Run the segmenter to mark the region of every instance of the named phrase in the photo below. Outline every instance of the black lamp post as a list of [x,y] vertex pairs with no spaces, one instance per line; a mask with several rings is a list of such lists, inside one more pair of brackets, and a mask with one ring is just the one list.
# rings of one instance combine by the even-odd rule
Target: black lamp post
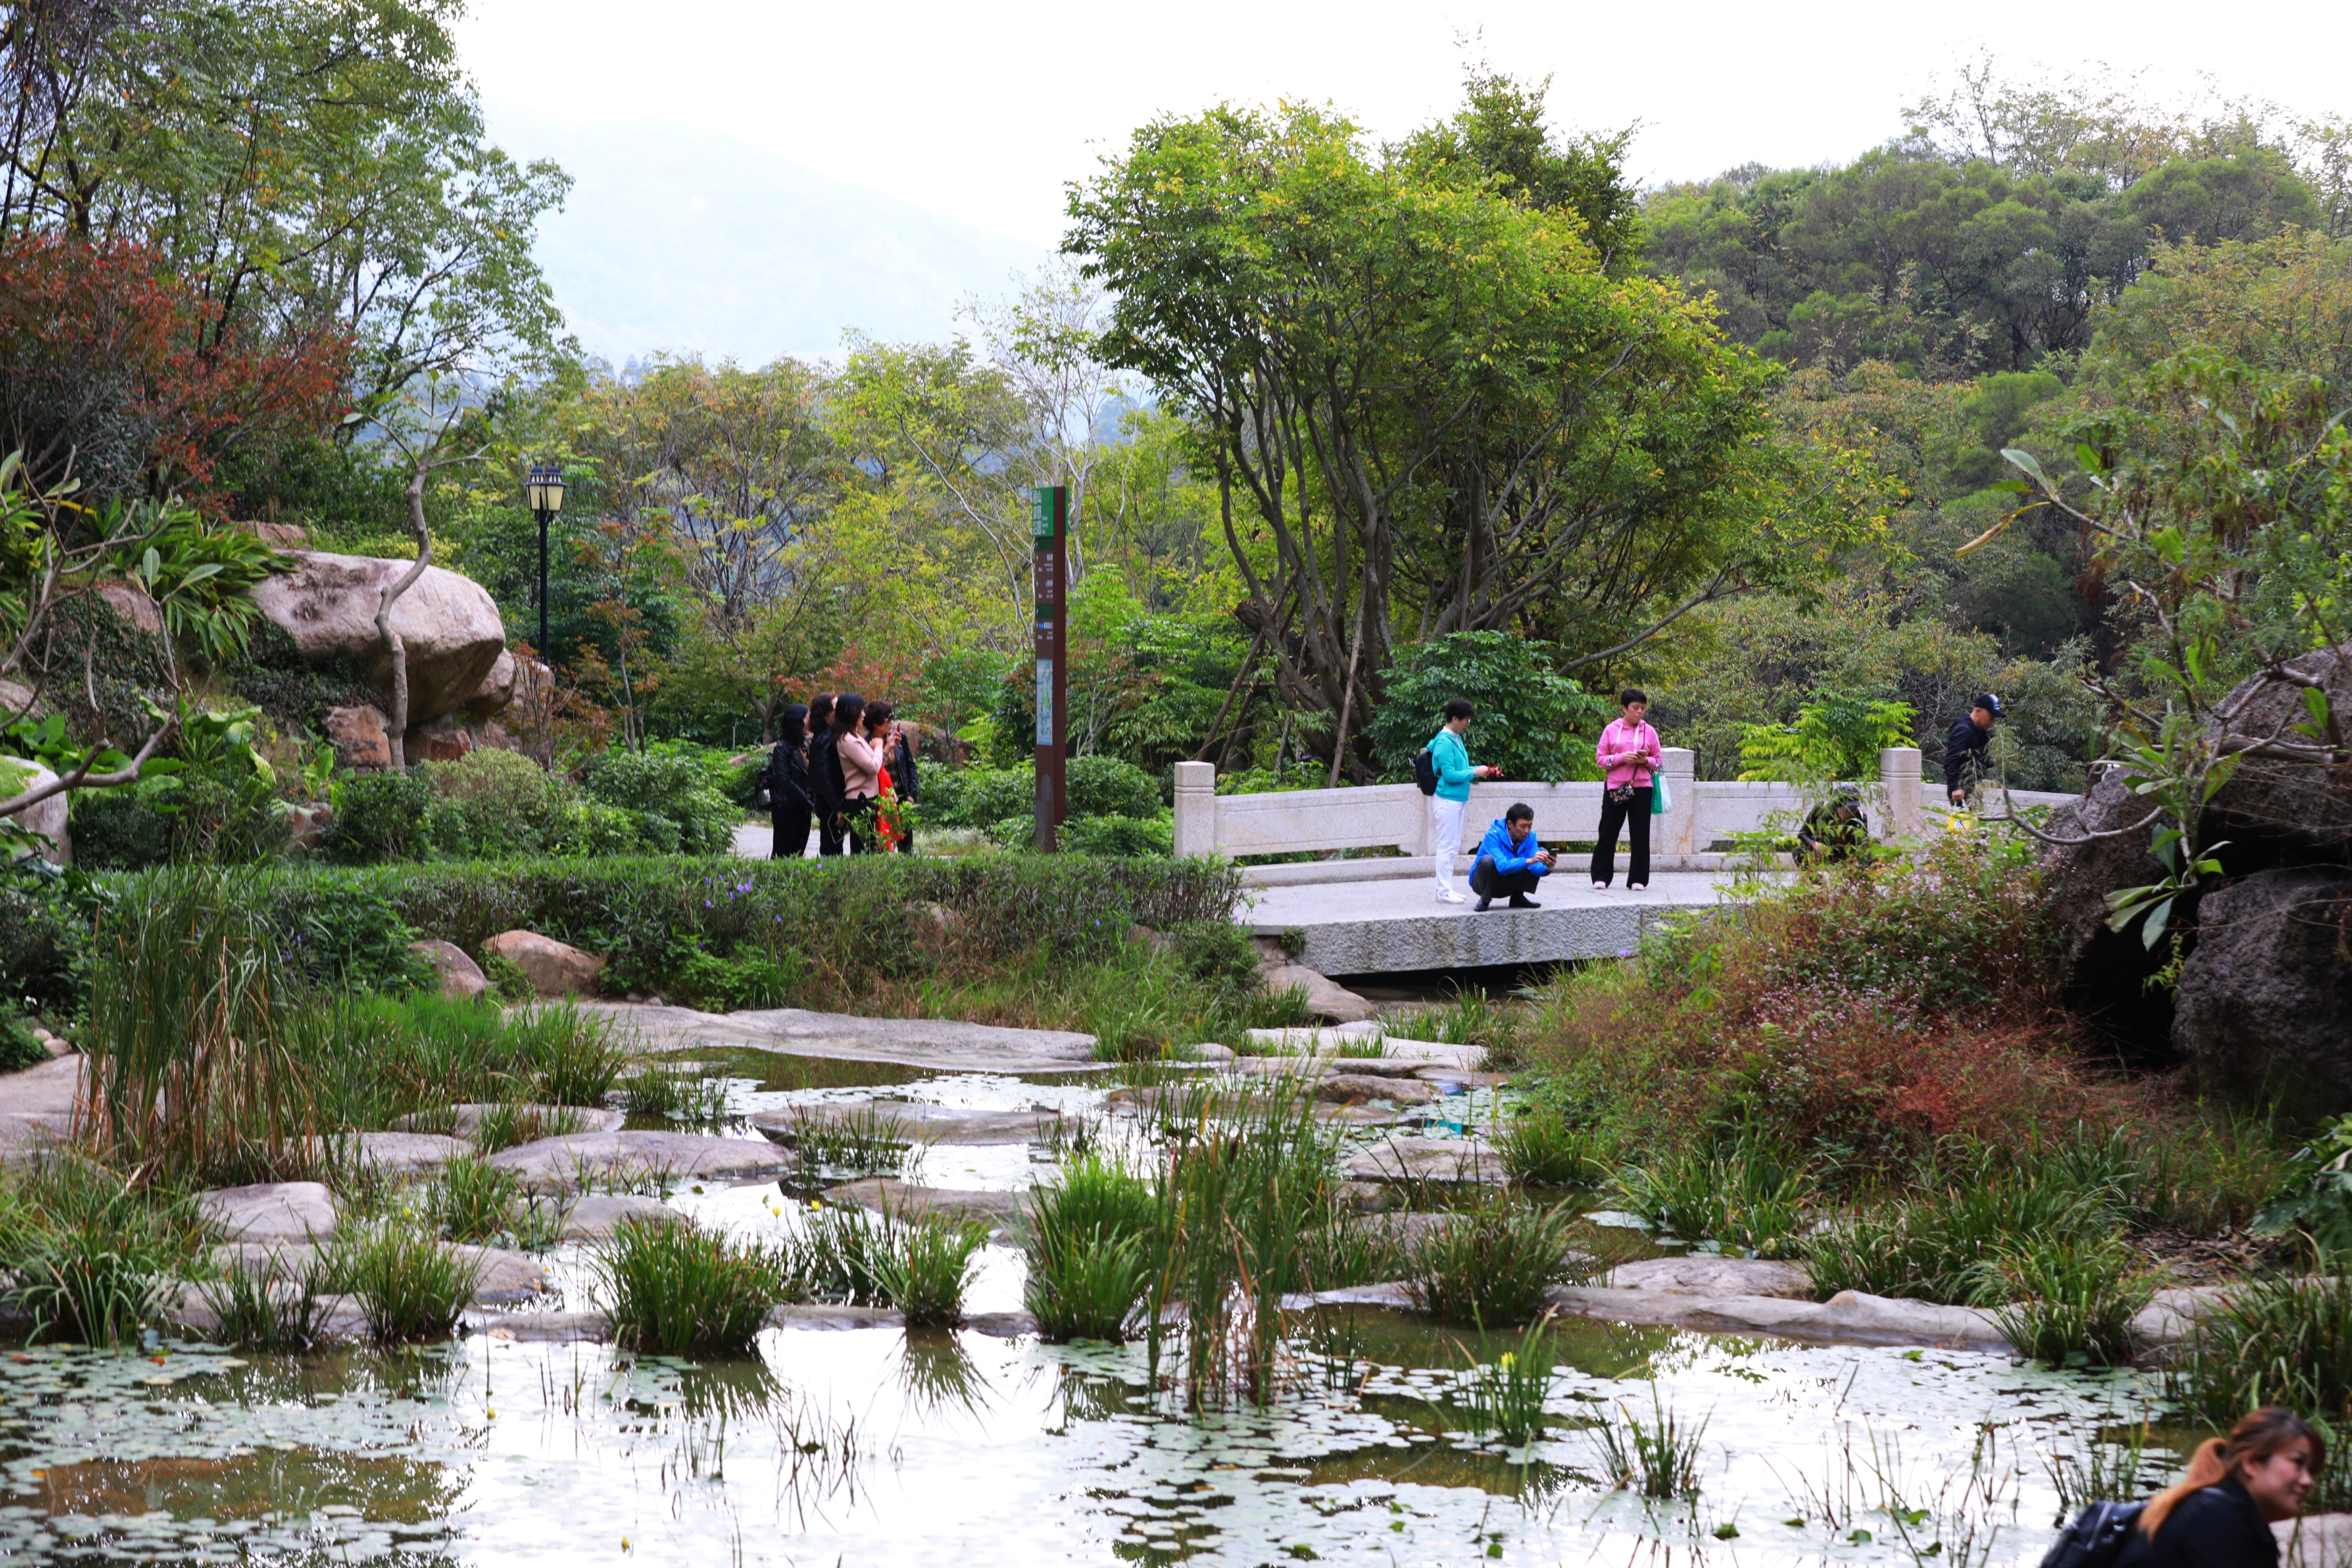
[[528,471],[527,494],[539,528],[539,621],[538,657],[551,668],[551,657],[548,645],[549,528],[551,519],[560,511],[565,487],[560,464],[532,464]]

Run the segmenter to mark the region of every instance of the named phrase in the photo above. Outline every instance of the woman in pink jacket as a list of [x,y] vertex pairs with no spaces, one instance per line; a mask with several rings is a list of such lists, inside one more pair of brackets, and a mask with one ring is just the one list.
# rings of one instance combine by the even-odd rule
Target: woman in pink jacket
[[1596,745],[1596,760],[1604,772],[1604,794],[1591,873],[1594,889],[1604,890],[1613,882],[1615,849],[1621,825],[1630,830],[1629,890],[1643,891],[1649,881],[1650,829],[1654,773],[1664,762],[1658,733],[1644,721],[1647,700],[1642,689],[1628,688],[1620,694],[1623,715],[1605,727]]

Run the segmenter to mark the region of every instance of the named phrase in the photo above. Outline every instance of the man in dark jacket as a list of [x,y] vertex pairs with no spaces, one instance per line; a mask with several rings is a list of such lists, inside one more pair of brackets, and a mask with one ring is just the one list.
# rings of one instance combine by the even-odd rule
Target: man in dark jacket
[[2003,712],[1998,695],[1987,693],[1978,696],[1969,713],[1956,721],[1948,732],[1944,758],[1948,799],[1954,807],[1965,806],[1971,790],[1990,773],[1989,744],[1993,725]]

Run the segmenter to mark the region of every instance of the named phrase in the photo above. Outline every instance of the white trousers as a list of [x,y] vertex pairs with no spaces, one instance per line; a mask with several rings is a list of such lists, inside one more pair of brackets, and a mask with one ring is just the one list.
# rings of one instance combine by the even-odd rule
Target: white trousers
[[1440,894],[1454,891],[1453,867],[1461,842],[1463,817],[1467,803],[1439,796],[1431,796],[1432,824],[1431,836],[1435,888]]

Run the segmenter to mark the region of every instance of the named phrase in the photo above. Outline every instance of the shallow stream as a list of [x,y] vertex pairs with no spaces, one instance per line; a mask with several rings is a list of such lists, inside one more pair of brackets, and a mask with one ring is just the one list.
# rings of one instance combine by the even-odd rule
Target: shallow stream
[[[1045,1563],[2000,1563],[2037,1561],[2062,1505],[2051,1469],[2137,1414],[2155,1388],[2138,1374],[2052,1373],[1979,1353],[1809,1346],[1570,1321],[1549,1337],[1551,1430],[1529,1448],[1507,1450],[1466,1432],[1462,1369],[1504,1349],[1377,1308],[1328,1308],[1299,1318],[1284,1360],[1288,1389],[1272,1407],[1188,1415],[1152,1388],[1144,1350],[872,1328],[769,1330],[755,1358],[704,1365],[493,1332],[410,1353],[262,1357],[168,1342],[140,1357],[44,1346],[0,1358],[0,1559],[59,1561],[1025,1564]],[[735,1055],[734,1110],[886,1094],[999,1110],[1097,1107],[1099,1082],[747,1061]],[[1629,1436],[1667,1414],[1697,1436],[1696,1497],[1659,1502],[1612,1487],[1604,1429]],[[1019,1189],[1044,1169],[1030,1148],[1004,1145],[928,1150],[919,1179],[940,1187]],[[676,1193],[676,1206],[750,1233],[797,1225],[799,1201],[772,1185]],[[983,1313],[1019,1306],[1021,1255],[992,1245],[968,1309]],[[587,1289],[577,1251],[553,1260],[569,1296]]]

